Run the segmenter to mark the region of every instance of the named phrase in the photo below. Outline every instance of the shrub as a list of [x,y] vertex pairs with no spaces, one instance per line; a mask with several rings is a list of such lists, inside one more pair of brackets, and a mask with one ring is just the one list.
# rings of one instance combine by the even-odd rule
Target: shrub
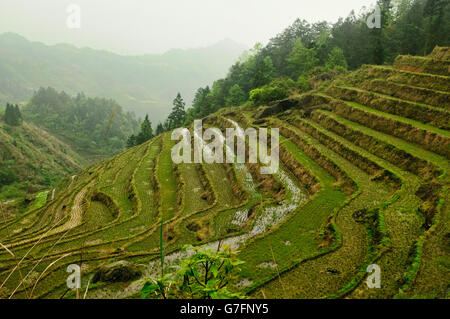
[[16,175],[10,168],[6,167],[2,167],[1,169],[0,167],[0,186],[7,185],[9,185],[18,180]]
[[310,85],[309,81],[307,77],[303,75],[302,75],[298,77],[296,84],[297,89],[302,93],[310,90]]
[[250,92],[250,101],[254,103],[255,105],[259,105],[266,104],[270,102],[283,99],[289,96],[291,90],[293,90],[295,86],[295,82],[291,79],[287,78],[281,78],[273,81],[271,83],[260,88],[255,89]]
[[338,47],[334,47],[330,53],[328,57],[328,59],[326,63],[326,67],[331,70],[335,69],[338,70],[347,70],[348,66],[342,49]]

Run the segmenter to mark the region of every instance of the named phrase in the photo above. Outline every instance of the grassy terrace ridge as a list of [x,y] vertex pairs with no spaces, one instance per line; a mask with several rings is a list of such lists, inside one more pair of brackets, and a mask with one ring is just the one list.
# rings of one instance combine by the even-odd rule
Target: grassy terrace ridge
[[[55,190],[55,197],[54,201],[49,200],[44,206],[39,208],[36,210],[31,210],[16,217],[16,225],[20,228],[16,229],[11,229],[11,225],[6,225],[5,230],[10,232],[11,237],[19,239],[20,238],[29,238],[46,232],[45,228],[38,231],[32,229],[43,219],[37,218],[45,211],[51,207],[55,207],[55,203],[61,206],[57,209],[53,208],[53,213],[63,214],[64,215],[67,208],[69,198],[73,196],[73,191],[77,188],[74,188],[74,181],[82,183],[85,178],[89,178],[98,168],[98,163],[90,168],[78,175],[73,175],[63,180],[61,184]],[[61,222],[64,219],[60,218]],[[66,209],[63,208],[64,204]]]
[[157,161],[156,174],[156,179],[158,184],[159,204],[159,213],[163,219],[168,220],[175,216],[178,210],[177,189],[177,182],[175,177],[174,170],[170,152],[171,148],[174,144],[170,139],[170,135],[165,133],[162,137],[162,149]]
[[399,179],[396,173],[385,165],[376,157],[362,148],[358,147],[337,135],[317,125],[313,122],[305,119],[300,119],[296,122],[292,121],[296,127],[318,139],[322,143],[349,160],[372,176],[372,178],[383,178],[392,185],[393,188],[398,187]]
[[[364,226],[356,222],[351,215],[356,211],[362,209],[369,209],[377,206],[390,197],[389,187],[379,182],[372,181],[371,177],[348,161],[330,150],[317,141],[313,144],[340,166],[357,184],[360,189],[351,200],[347,200],[341,208],[336,210],[334,220],[341,239],[340,245],[328,253],[316,258],[309,258],[301,259],[291,268],[281,274],[281,278],[274,278],[254,292],[254,297],[282,298],[286,295],[286,291],[290,291],[289,295],[298,298],[319,298],[336,291],[351,280],[365,261],[365,257],[368,251],[368,237]],[[323,180],[323,175],[318,175],[325,187],[331,187],[327,179]],[[339,275],[334,275],[328,270],[339,269]],[[297,132],[303,136],[308,136],[302,132]],[[322,288],[318,290],[312,288],[318,286]],[[313,141],[312,137],[307,137]]]
[[393,114],[430,124],[437,127],[447,129],[449,128],[450,114],[447,110],[440,108],[422,104],[411,102],[381,94],[368,91],[359,88],[339,86],[333,86],[328,93],[333,95],[338,98],[348,101],[353,101],[387,113]]
[[239,257],[246,262],[243,267],[242,276],[252,282],[254,288],[277,276],[276,270],[270,266],[276,263],[280,271],[291,268],[301,260],[328,251],[325,247],[321,252],[316,236],[317,229],[324,225],[335,209],[344,204],[346,195],[332,185],[337,181],[323,169],[308,157],[290,141],[286,139],[280,140],[292,154],[299,163],[320,180],[321,189],[293,213],[286,222],[282,224],[268,234],[248,243],[241,250]]
[[[432,106],[437,108],[450,109],[450,94],[444,91],[432,90],[411,85],[387,81],[384,79],[377,78],[375,79],[371,79],[359,84],[359,86],[367,91],[371,91],[400,99],[407,100]],[[351,85],[357,86],[356,82]]]
[[411,71],[419,73],[429,73],[441,75],[448,76],[450,75],[449,66],[450,68],[450,61],[446,60],[438,60],[433,58],[407,55],[401,55],[396,58],[394,64],[394,68],[399,69]]
[[365,65],[355,72],[356,76],[360,78],[382,78],[389,82],[412,85],[417,87],[441,91],[448,92],[448,82],[450,81],[450,77],[448,76],[439,75],[427,73],[420,73],[396,69],[391,66],[369,65]]
[[[85,241],[81,241],[83,245],[87,243],[87,247],[88,246],[90,241],[96,242],[98,240],[92,239],[94,240],[89,240],[89,235],[94,235],[98,233],[98,232],[106,229],[110,229],[114,230],[114,224],[116,227],[120,225],[124,226],[124,222],[121,222],[117,224],[114,223],[107,225],[104,226],[100,229],[93,231],[86,232],[86,229],[80,229],[81,232],[76,233],[78,232],[71,231],[75,234],[66,237],[74,237],[71,239],[66,239],[62,241],[61,240],[58,246],[58,247],[62,245],[63,243],[67,246],[69,247],[74,245],[74,240],[80,241],[80,238],[86,237]],[[43,243],[46,242],[52,243],[52,241],[44,240]],[[106,233],[107,235],[107,231],[104,235],[105,239],[107,238]],[[91,246],[98,246],[98,244],[94,244]],[[112,175],[117,175],[117,172]],[[126,227],[122,229],[126,230]],[[133,219],[133,217],[130,218]]]
[[[401,116],[389,113],[374,109],[356,102],[352,101],[343,101],[348,105],[354,108],[360,109],[364,111],[378,116],[387,118],[416,127],[425,131],[429,131],[447,138],[450,138],[450,131],[443,129],[438,128],[434,126],[415,120],[406,118]],[[339,101],[339,99],[334,98],[331,96],[324,94],[317,94],[319,95],[332,100]]]
[[[373,130],[354,122],[352,122],[333,113],[325,110],[318,110],[313,112],[312,117],[313,121],[333,132],[346,138],[356,144],[370,151],[378,156],[395,164],[413,173],[425,175],[429,177],[437,177],[442,174],[442,170],[448,166],[447,161],[440,156],[431,152],[425,150],[403,140],[381,132]],[[434,166],[429,162],[436,162],[439,164]]]
[[325,95],[320,95],[331,100],[330,105],[334,113],[346,118],[382,132],[401,138],[413,143],[417,143],[428,150],[435,152],[446,157],[450,157],[450,147],[449,149],[450,136],[449,131],[438,129],[432,126],[398,116],[386,113],[369,108],[354,102],[342,101],[334,99]]
[[[397,192],[398,200],[386,208],[386,227],[392,241],[391,254],[395,256],[397,276],[402,275],[405,270],[401,265],[401,261],[406,259],[409,249],[405,247],[410,247],[419,234],[421,222],[420,216],[415,212],[419,204],[418,200],[414,195],[420,183],[418,178],[406,172],[401,170],[387,162],[372,155],[364,150],[352,146],[345,140],[337,136],[330,132],[326,132],[327,135],[332,136],[334,140],[339,141],[349,147],[357,150],[357,151],[373,161],[390,170],[403,179],[402,189]],[[395,212],[392,208],[399,204],[401,203],[407,220],[412,224],[407,227],[399,224],[399,221],[392,216]],[[404,229],[404,232],[399,234],[396,231],[399,227]],[[387,285],[384,292],[393,295],[392,291],[388,292]],[[313,126],[325,133],[325,131],[314,125]],[[384,260],[382,256],[380,260]]]
[[[321,110],[314,113],[322,115],[313,118],[323,125],[324,123],[333,130],[337,126],[332,124],[333,122],[323,120],[323,116],[330,118],[337,122],[354,131],[358,131],[375,139],[380,140],[376,145],[379,147],[383,142],[391,146],[391,151],[397,148],[414,157],[420,159],[425,162],[434,165],[435,174],[427,174],[420,170],[420,166],[416,168],[414,166],[415,161],[409,161],[405,160],[405,155],[400,154],[399,161],[401,157],[404,160],[399,163],[405,165],[404,168],[422,176],[429,178],[438,177],[443,185],[448,185],[449,181],[448,171],[450,166],[447,160],[436,154],[432,153],[405,141],[394,137],[368,128],[357,123],[352,122],[338,116],[330,112]],[[442,230],[446,228],[445,223],[439,222],[436,218],[435,224],[430,231],[423,234],[418,242],[423,243],[424,238],[433,238],[435,249],[439,249],[436,245],[436,237],[443,236]],[[429,270],[436,272],[435,268],[439,267],[436,260],[428,260],[423,262]],[[411,276],[417,275],[418,267],[410,269]],[[392,162],[396,161],[395,156],[389,157],[389,153],[386,151],[387,159]],[[448,190],[444,189],[439,197],[445,199]],[[441,232],[439,236],[434,235],[434,228],[438,228]],[[422,281],[421,286],[428,286],[428,283]],[[350,134],[347,130],[346,137]],[[438,215],[439,219],[442,220],[442,217]],[[420,258],[420,251],[417,257]],[[364,140],[360,138],[356,141]],[[440,211],[444,214],[444,209]],[[424,265],[419,264],[421,268]],[[343,130],[339,129],[340,133]],[[352,135],[356,138],[358,136]]]
[[[295,158],[297,163],[319,179],[321,187],[311,198],[297,208],[295,212],[290,214],[287,220],[282,224],[273,228],[267,233],[259,235],[245,244],[240,250],[239,256],[247,262],[243,265],[242,275],[245,279],[238,284],[246,287],[247,291],[254,289],[277,276],[277,272],[272,266],[276,264],[278,269],[282,271],[287,270],[298,263],[298,259],[309,258],[327,253],[330,248],[326,247],[320,247],[317,238],[317,229],[324,227],[332,212],[345,202],[346,195],[335,187],[336,179],[330,175],[288,139],[281,137],[281,143]],[[247,118],[241,114],[239,122],[248,122]],[[312,213],[319,211],[319,207],[323,208],[323,214]],[[296,229],[297,236],[291,236]]]

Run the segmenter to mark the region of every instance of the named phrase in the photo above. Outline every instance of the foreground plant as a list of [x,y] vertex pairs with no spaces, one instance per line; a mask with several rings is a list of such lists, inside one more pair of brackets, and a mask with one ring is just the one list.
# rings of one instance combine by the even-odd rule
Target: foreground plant
[[194,247],[190,245],[185,245],[182,251],[193,250],[193,254],[188,258],[181,260],[181,264],[176,269],[175,273],[166,273],[162,272],[159,278],[145,278],[145,283],[141,291],[142,298],[167,299],[173,298],[182,299],[217,299],[244,298],[243,294],[239,292],[235,293],[228,290],[228,286],[236,279],[240,270],[239,265],[244,263],[236,258],[236,252],[232,250],[230,246],[225,246],[214,251],[203,247]]

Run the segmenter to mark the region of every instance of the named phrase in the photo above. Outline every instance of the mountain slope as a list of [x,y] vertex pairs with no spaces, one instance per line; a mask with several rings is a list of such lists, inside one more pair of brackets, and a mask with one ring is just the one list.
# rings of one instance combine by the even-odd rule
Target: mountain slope
[[12,197],[12,198],[24,196],[55,185],[61,178],[81,169],[86,164],[86,160],[82,159],[79,155],[72,150],[70,146],[61,141],[44,130],[30,123],[24,122],[19,126],[10,126],[0,119],[0,168],[3,178],[0,187],[0,195],[2,199]]
[[173,98],[180,92],[189,104],[197,87],[209,84],[226,73],[228,68],[244,50],[244,47],[229,40],[225,40],[207,48],[184,50],[172,50],[162,55],[122,56],[108,52],[85,48],[81,49],[65,44],[49,46],[36,42],[31,42],[15,34],[7,33],[0,35],[0,103],[13,102],[21,102],[29,99],[34,91],[42,87],[52,87],[59,91],[63,90],[70,94],[85,93],[91,96],[112,98],[127,109],[135,112],[141,117],[147,113],[152,114],[152,122],[162,121],[170,111]]
[[[244,107],[223,109],[203,119],[204,125],[223,128],[272,127],[280,129],[280,169],[275,175],[261,175],[257,164],[173,164],[170,153],[174,143],[167,132],[112,158],[93,165],[73,178],[68,177],[59,186],[54,200],[48,201],[43,208],[10,218],[0,230],[5,245],[18,256],[32,253],[21,265],[22,272],[37,277],[51,264],[53,269],[44,275],[36,287],[33,297],[58,298],[66,292],[67,265],[75,263],[83,269],[83,289],[101,266],[120,259],[144,265],[143,275],[152,276],[158,275],[160,230],[162,221],[168,266],[174,265],[184,256],[180,251],[185,244],[202,245],[217,248],[219,240],[239,250],[238,257],[245,262],[233,289],[244,289],[251,297],[284,298],[402,298],[419,297],[446,298],[449,284],[449,182],[449,101],[450,90],[447,58],[437,50],[432,57],[399,57],[393,67],[368,65],[356,71],[325,81],[319,90],[294,95],[285,100],[257,108],[249,104]],[[15,260],[5,251],[0,251],[0,287],[4,296],[27,297],[27,290],[20,286],[20,274],[14,270]],[[136,296],[140,287],[137,283],[97,283],[89,288],[88,297],[104,298]],[[373,264],[381,266],[381,289],[369,289],[365,282],[367,267]],[[439,69],[434,74],[405,71],[404,65],[421,65],[425,63]],[[24,287],[31,288],[35,281],[27,280]],[[388,91],[394,86],[398,88],[395,95]]]

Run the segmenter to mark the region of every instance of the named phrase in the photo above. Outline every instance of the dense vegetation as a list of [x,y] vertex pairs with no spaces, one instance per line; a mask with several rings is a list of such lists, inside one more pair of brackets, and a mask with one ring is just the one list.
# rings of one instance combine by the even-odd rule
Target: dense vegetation
[[73,97],[63,92],[58,92],[52,88],[40,88],[33,96],[23,110],[25,120],[39,125],[60,138],[85,157],[91,160],[113,155],[119,152],[125,148],[128,136],[135,134],[138,123],[133,113],[123,111],[121,106],[114,101],[101,98],[90,98],[81,93]]
[[21,209],[27,206],[21,205],[31,202],[36,192],[54,186],[64,177],[79,170],[87,163],[82,157],[74,152],[71,147],[37,126],[20,120],[19,126],[15,119],[20,119],[20,110],[14,106],[8,105],[3,116],[4,120],[0,120],[0,200],[9,199],[15,199],[15,206],[19,205]]
[[450,3],[445,0],[379,0],[377,4],[381,9],[381,28],[369,29],[366,23],[368,16],[374,12],[370,9],[362,10],[358,15],[353,11],[348,17],[333,24],[324,21],[311,24],[304,20],[299,19],[274,38],[265,46],[258,44],[231,67],[227,76],[214,82],[213,85],[197,89],[191,108],[187,110],[186,125],[196,118],[201,118],[216,111],[222,107],[239,105],[248,100],[252,90],[268,85],[269,89],[259,89],[258,95],[272,95],[272,99],[278,99],[287,96],[278,85],[270,84],[274,79],[289,78],[308,89],[305,78],[334,69],[343,70],[348,68],[352,70],[364,64],[391,64],[398,54],[427,55],[436,45],[445,46],[450,45]]

